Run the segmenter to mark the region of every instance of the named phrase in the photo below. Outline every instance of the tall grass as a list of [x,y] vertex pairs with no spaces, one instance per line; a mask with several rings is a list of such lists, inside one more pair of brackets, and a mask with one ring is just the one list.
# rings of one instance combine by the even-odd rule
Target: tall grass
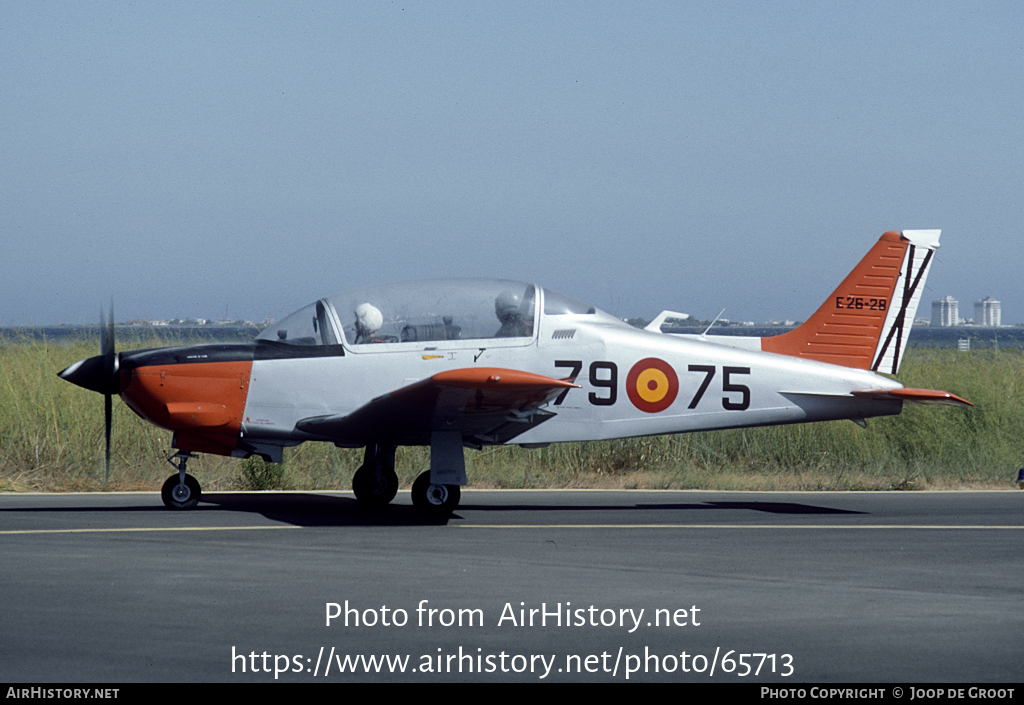
[[[466,452],[470,483],[482,487],[603,487],[742,489],[892,489],[1009,487],[1024,459],[1019,439],[1024,438],[1024,353],[1018,350],[969,352],[920,348],[908,350],[899,379],[908,386],[945,389],[975,402],[975,409],[906,405],[901,415],[870,420],[866,429],[845,421],[585,443],[566,443],[532,451],[507,445]],[[55,374],[74,361],[97,353],[95,342],[58,344],[23,341],[0,345],[0,490],[157,489],[173,469],[166,461],[172,454],[169,432],[148,425],[115,399],[111,479],[104,483],[103,397],[60,380]],[[208,454],[191,461],[189,467],[208,490],[270,486],[303,489],[347,489],[362,459],[362,450],[338,449],[329,444],[308,443],[286,451],[283,473]],[[430,465],[427,448],[400,448],[395,460],[404,487]]]
[[[72,362],[98,353],[94,342],[65,344],[25,342],[0,345],[0,489],[91,489],[103,485],[104,439],[103,397],[58,379],[57,373]],[[171,471],[165,463],[170,434],[141,421],[126,406],[116,401],[113,407],[112,486],[119,488],[150,487],[154,479],[153,467]]]

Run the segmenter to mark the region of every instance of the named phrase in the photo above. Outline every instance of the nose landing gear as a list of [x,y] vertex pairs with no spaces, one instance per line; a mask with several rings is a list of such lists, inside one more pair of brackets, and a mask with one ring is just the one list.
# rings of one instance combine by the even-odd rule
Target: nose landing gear
[[178,510],[192,509],[196,507],[201,497],[201,487],[198,481],[192,476],[186,473],[187,458],[193,457],[190,452],[177,452],[168,462],[177,469],[178,473],[169,477],[165,482],[161,491],[162,500],[167,508]]

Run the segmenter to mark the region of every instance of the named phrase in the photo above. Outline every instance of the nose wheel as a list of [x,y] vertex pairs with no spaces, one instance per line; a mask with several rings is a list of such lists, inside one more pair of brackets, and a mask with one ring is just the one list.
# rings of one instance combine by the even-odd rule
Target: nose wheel
[[171,476],[164,483],[161,492],[162,501],[167,508],[178,510],[192,509],[196,507],[201,497],[201,487],[198,481],[192,476],[186,473],[187,459],[192,456],[188,453],[179,453],[167,461],[178,469],[178,473]]
[[450,514],[458,506],[461,496],[461,490],[459,485],[438,484],[431,483],[429,470],[419,474],[412,487],[411,496],[414,506],[423,513],[433,515],[443,515]]

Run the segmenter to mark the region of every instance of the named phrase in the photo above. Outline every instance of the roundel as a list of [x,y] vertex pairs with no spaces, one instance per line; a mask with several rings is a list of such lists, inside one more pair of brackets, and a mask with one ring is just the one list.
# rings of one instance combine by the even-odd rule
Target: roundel
[[629,399],[639,410],[650,413],[657,413],[669,407],[676,398],[679,387],[677,375],[669,364],[657,358],[646,358],[636,363],[627,375],[626,386]]

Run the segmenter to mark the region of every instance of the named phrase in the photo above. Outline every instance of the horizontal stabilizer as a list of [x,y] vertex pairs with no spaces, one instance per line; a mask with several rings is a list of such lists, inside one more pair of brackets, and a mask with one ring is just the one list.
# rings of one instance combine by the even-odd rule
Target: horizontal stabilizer
[[956,395],[945,391],[913,388],[899,388],[890,390],[856,390],[852,392],[854,396],[883,400],[884,399],[895,399],[917,403],[926,404],[974,407],[972,403]]
[[662,332],[662,326],[668,319],[681,320],[687,320],[690,318],[689,314],[664,310],[652,321],[643,330],[654,332]]

